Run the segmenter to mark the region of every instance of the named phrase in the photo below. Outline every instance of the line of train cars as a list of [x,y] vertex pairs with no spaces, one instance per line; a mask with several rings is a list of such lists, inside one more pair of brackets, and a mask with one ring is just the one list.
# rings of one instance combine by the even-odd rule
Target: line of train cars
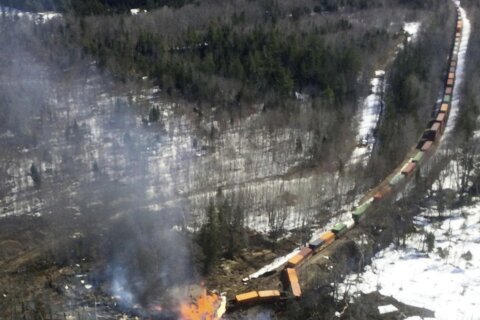
[[330,230],[323,233],[316,239],[300,249],[298,253],[288,260],[282,272],[282,280],[284,291],[275,290],[253,291],[237,295],[230,305],[243,306],[260,303],[269,303],[294,298],[299,299],[302,295],[297,273],[297,268],[309,258],[325,248],[357,224],[373,206],[376,203],[390,196],[395,192],[401,189],[418,167],[434,150],[435,143],[438,143],[445,129],[451,105],[453,90],[455,82],[457,62],[460,46],[463,23],[459,8],[457,8],[457,18],[454,45],[449,60],[449,70],[445,81],[443,98],[439,109],[434,112],[434,116],[429,122],[412,156],[406,161],[404,166],[394,174],[391,179],[377,186],[375,194],[356,208],[352,213],[352,219],[343,223],[338,223]]

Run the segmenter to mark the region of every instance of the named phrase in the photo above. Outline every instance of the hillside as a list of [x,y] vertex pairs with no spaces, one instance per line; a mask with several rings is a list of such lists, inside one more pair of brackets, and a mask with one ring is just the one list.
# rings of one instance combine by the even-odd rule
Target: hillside
[[[448,1],[314,1],[66,1],[2,1],[0,63],[0,285],[4,299],[0,301],[0,317],[31,319],[80,319],[132,317],[176,319],[179,305],[190,298],[187,288],[205,282],[207,288],[227,291],[228,298],[246,288],[240,280],[311,239],[313,235],[348,216],[365,194],[400,164],[423,131],[444,81],[455,21],[455,5]],[[471,66],[463,74],[456,129],[452,131],[447,150],[404,192],[405,198],[382,209],[386,212],[411,208],[430,199],[451,199],[430,186],[443,177],[443,164],[454,158],[464,174],[453,177],[461,187],[453,191],[458,207],[469,201],[478,190],[478,152],[476,148],[478,105],[477,37],[473,32],[466,58]],[[285,305],[270,317],[290,318],[303,307],[307,318],[324,311],[327,318],[341,303],[331,300],[328,286],[310,296],[326,298],[330,308],[311,309],[309,301]],[[465,5],[474,29],[479,15],[475,3]],[[405,230],[392,229],[381,246],[402,237]],[[382,218],[373,218],[368,227],[382,224]],[[272,278],[262,278],[248,286],[267,283]],[[266,310],[253,309],[257,316]]]

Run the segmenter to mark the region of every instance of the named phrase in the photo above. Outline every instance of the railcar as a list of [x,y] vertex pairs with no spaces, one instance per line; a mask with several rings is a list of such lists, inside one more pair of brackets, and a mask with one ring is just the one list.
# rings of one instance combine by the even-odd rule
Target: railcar
[[389,185],[394,188],[396,188],[402,183],[405,181],[405,176],[401,174],[397,174],[389,181]]
[[401,174],[408,177],[412,175],[415,170],[417,165],[416,164],[415,162],[409,162],[402,168],[401,173]]
[[389,185],[384,185],[383,187],[382,185],[374,196],[374,202],[378,202],[390,196],[393,192],[393,190],[391,186]]
[[356,208],[352,215],[353,220],[357,223],[359,222],[363,215],[370,207],[372,203],[371,201],[367,201]]
[[236,295],[233,301],[233,306],[247,306],[252,304],[261,303],[271,303],[282,299],[282,295],[279,290],[263,290],[259,291],[252,291]]
[[425,153],[422,151],[418,151],[411,160],[411,161],[416,163],[419,164],[422,160],[424,157]]
[[307,247],[302,247],[300,251],[294,256],[288,260],[287,265],[288,268],[295,268],[297,267],[313,254],[313,250],[311,248]]
[[331,231],[335,234],[336,238],[340,237],[342,235],[347,231],[347,227],[345,223],[337,223],[332,229]]
[[296,298],[297,299],[301,298],[302,294],[296,270],[292,268],[285,268],[283,274],[283,278],[285,287],[290,289],[292,296]]

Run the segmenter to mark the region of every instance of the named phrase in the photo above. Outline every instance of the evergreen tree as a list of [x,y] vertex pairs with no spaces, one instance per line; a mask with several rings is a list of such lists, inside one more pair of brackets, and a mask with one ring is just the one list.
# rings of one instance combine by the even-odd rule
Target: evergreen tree
[[220,241],[220,230],[218,212],[214,204],[211,200],[206,211],[207,219],[206,223],[202,227],[200,234],[201,239],[201,246],[205,257],[204,260],[204,273],[208,274],[217,261],[220,252],[221,246]]
[[40,188],[41,187],[41,183],[42,181],[40,173],[34,163],[33,162],[30,168],[30,175],[33,181],[36,188]]

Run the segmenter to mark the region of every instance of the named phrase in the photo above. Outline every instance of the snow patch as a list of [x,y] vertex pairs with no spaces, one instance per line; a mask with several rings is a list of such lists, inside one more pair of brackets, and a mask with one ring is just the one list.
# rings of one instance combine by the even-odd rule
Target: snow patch
[[385,72],[382,70],[375,71],[375,76],[371,81],[371,94],[366,97],[362,105],[362,107],[357,116],[359,120],[359,126],[356,140],[358,144],[352,154],[349,165],[352,165],[361,162],[365,164],[367,163],[375,141],[374,131],[377,126],[382,108],[382,95],[384,88],[384,78]]
[[[456,76],[455,85],[453,91],[451,107],[449,118],[443,135],[442,140],[450,136],[455,124],[458,111],[459,102],[460,98],[460,92],[463,82],[465,74],[465,63],[468,46],[471,30],[471,24],[466,14],[465,10],[461,7],[459,7],[461,16],[463,21],[463,27],[461,41],[458,54],[458,60],[456,71]],[[454,2],[459,5],[458,1]]]
[[13,8],[0,6],[0,14],[8,17],[12,17],[25,18],[32,21],[36,23],[44,23],[54,19],[58,19],[63,17],[62,14],[51,11],[34,13],[36,12],[29,12],[18,10]]
[[265,266],[260,269],[242,280],[245,282],[249,280],[257,278],[264,274],[275,270],[284,264],[291,258],[295,255],[300,251],[300,248],[297,248],[290,253],[284,256],[276,258],[272,263]]
[[[424,227],[424,231],[433,233],[435,237],[435,249],[430,253],[425,253],[424,235],[420,234],[409,235],[405,249],[397,249],[391,246],[377,254],[374,258],[371,265],[367,266],[362,274],[356,275],[348,275],[340,291],[341,294],[350,287],[350,293],[362,292],[367,293],[378,291],[383,295],[392,296],[404,303],[433,310],[436,314],[436,319],[475,319],[480,308],[480,303],[478,299],[480,295],[480,244],[479,240],[480,226],[480,202],[472,206],[458,209],[448,213],[450,218],[439,224],[430,223],[425,226],[416,224],[418,229]],[[422,214],[426,217],[440,214],[434,209],[429,209]]]
[[390,304],[389,305],[379,306],[378,305],[378,310],[380,314],[384,314],[389,313],[396,312],[399,310],[396,307]]
[[143,13],[147,13],[148,11],[143,9],[137,8],[132,8],[134,9],[130,9],[131,16],[132,15],[137,15]]
[[419,31],[421,26],[421,23],[419,22],[407,22],[409,23],[405,23],[403,27],[403,31],[407,33],[409,35],[407,39],[407,41],[415,41],[418,36]]

